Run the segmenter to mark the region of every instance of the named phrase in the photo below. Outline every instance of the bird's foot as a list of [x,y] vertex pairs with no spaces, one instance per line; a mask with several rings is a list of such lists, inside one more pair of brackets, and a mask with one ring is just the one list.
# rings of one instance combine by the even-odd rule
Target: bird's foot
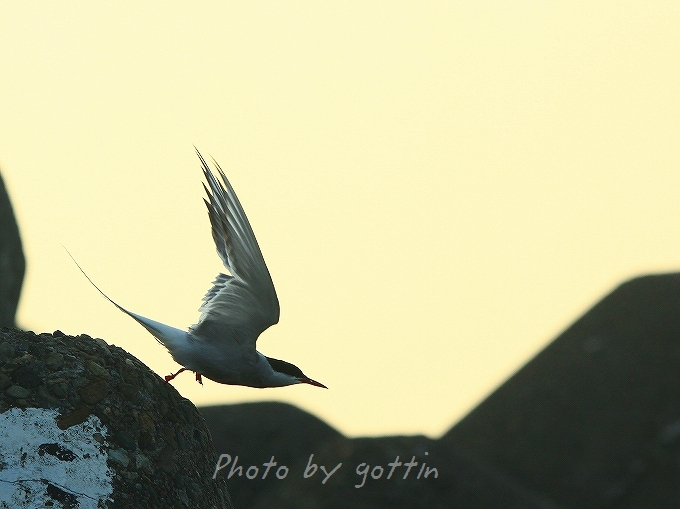
[[196,381],[203,385],[202,379],[202,375],[201,374],[196,372],[195,375]]
[[168,375],[163,378],[165,378],[165,382],[166,384],[170,382],[172,380],[178,375],[182,372],[186,370],[186,368],[181,368],[180,370],[173,374]]

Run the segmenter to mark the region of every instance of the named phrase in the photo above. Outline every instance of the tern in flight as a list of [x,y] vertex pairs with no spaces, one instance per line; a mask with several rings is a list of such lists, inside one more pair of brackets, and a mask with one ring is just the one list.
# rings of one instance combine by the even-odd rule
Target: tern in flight
[[218,255],[231,275],[220,273],[203,299],[199,321],[186,332],[144,317],[121,307],[96,286],[74,259],[76,265],[97,290],[120,310],[141,324],[166,348],[177,363],[183,366],[178,372],[164,377],[167,383],[185,370],[193,371],[198,382],[202,384],[202,377],[224,384],[248,386],[257,388],[278,387],[304,383],[324,388],[324,385],[306,376],[297,366],[285,361],[267,357],[256,350],[256,340],[261,333],[279,320],[279,304],[273,283],[256,239],[245,213],[233,189],[219,165],[215,162],[221,182],[213,174],[202,155],[197,151],[208,186],[203,185],[208,197],[206,204]]

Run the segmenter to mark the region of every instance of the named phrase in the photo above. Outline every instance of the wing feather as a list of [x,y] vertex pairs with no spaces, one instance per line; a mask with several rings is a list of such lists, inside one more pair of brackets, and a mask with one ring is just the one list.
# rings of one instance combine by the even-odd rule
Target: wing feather
[[256,239],[246,215],[232,187],[219,165],[215,163],[221,182],[215,177],[202,155],[197,151],[207,183],[204,187],[208,197],[205,201],[212,229],[212,234],[218,254],[231,275],[219,274],[213,283],[213,287],[206,293],[200,310],[202,314],[197,324],[190,328],[190,332],[199,335],[203,332],[212,332],[222,329],[249,331],[257,335],[270,326],[278,322],[280,312],[278,300],[272,280]]

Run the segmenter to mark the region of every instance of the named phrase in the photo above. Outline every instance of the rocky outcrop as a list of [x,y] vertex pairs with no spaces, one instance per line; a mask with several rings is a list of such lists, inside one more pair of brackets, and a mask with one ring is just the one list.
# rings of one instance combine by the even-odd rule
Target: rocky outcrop
[[[680,507],[680,273],[641,277],[625,283],[592,308],[439,440],[416,437],[345,438],[309,414],[279,404],[263,403],[202,409],[225,466],[218,471],[226,479],[237,505],[252,508],[460,508],[467,509],[494,508],[654,509]],[[288,466],[288,476],[279,480],[274,474],[281,465]]]
[[25,263],[19,231],[8,194],[0,176],[0,327],[11,327],[15,325],[15,315],[19,300],[25,269]]
[[504,472],[532,490],[543,493],[563,507],[584,508],[614,507],[624,509],[680,507],[680,325],[680,273],[636,278],[623,284],[597,304],[448,432],[441,440],[465,448],[481,460]]
[[[257,477],[257,482],[237,482],[236,478],[243,481],[247,479],[245,473],[239,477],[237,473],[230,492],[237,507],[250,508],[259,507],[257,502],[266,491],[276,498],[279,492],[268,490],[276,486],[276,472],[281,465],[291,466],[298,463],[305,451],[314,451],[317,444],[341,437],[340,433],[319,419],[291,405],[274,402],[265,402],[203,407],[199,409],[206,421],[211,433],[217,454],[229,453],[237,465],[249,465],[256,464],[263,470],[262,463],[269,461],[273,455],[277,464],[263,480],[264,469]],[[225,473],[223,468],[218,475],[225,479]],[[277,503],[269,507],[282,507]],[[233,461],[227,469],[227,473],[233,465]]]
[[216,458],[210,435],[201,416],[192,403],[180,396],[174,388],[122,349],[84,335],[73,337],[59,333],[38,335],[5,328],[0,331],[0,507],[147,508],[233,508],[222,478],[212,479]]
[[350,509],[408,507],[413,509],[462,508],[498,508],[549,509],[553,506],[493,469],[468,457],[461,451],[439,441],[420,436],[405,437],[347,438],[317,418],[290,405],[268,402],[201,408],[221,458],[218,475],[226,479],[236,506],[254,509],[276,508],[285,509]]

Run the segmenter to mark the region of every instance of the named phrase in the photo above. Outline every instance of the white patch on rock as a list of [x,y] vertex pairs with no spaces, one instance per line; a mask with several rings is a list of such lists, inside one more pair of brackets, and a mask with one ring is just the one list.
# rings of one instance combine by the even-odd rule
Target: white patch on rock
[[93,435],[98,432],[98,438],[106,437],[106,428],[96,416],[92,415],[85,422],[63,430],[58,428],[56,421],[60,413],[53,409],[31,408],[21,409],[13,408],[0,415],[0,508],[15,508],[19,509],[72,506],[81,509],[96,509],[101,501],[109,500],[113,490],[112,485],[113,472],[107,467],[108,447],[106,441],[98,444]]

